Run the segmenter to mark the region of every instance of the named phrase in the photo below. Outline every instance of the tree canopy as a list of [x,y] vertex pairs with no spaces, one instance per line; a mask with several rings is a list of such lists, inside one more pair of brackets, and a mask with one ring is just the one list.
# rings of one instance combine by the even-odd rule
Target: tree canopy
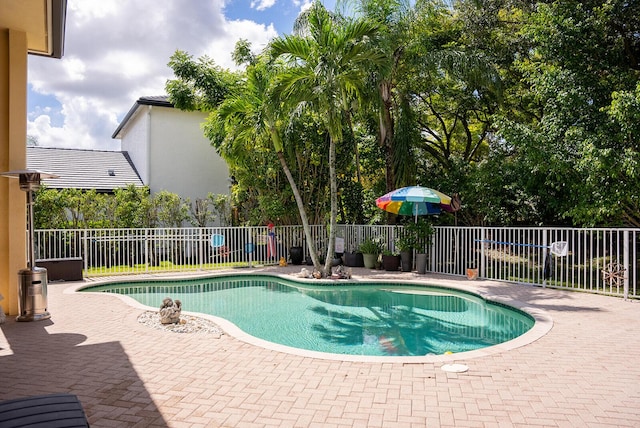
[[461,0],[456,2],[381,0],[363,0],[340,3],[337,11],[328,11],[317,1],[298,18],[293,34],[280,36],[260,52],[253,52],[247,40],[239,40],[233,58],[245,68],[237,73],[222,69],[206,56],[197,60],[178,50],[169,62],[176,78],[167,83],[167,90],[176,107],[211,112],[205,130],[215,149],[229,162],[236,181],[232,199],[241,223],[300,223],[306,214],[308,223],[369,223],[402,221],[375,208],[374,199],[397,186],[419,184],[462,196],[462,211],[438,216],[435,222],[477,225],[640,225],[638,152],[640,140],[640,4],[621,0],[581,1]]

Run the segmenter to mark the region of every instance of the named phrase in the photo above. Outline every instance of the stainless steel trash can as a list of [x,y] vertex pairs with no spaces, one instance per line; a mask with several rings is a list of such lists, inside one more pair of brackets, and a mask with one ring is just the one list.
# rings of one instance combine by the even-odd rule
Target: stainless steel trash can
[[19,271],[19,314],[16,321],[36,321],[50,318],[50,314],[47,309],[47,271],[45,268],[35,267],[32,269],[23,269]]

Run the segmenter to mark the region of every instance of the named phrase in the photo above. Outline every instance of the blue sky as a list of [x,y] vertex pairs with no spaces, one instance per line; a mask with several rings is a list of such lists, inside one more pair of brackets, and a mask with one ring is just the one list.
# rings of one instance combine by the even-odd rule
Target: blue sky
[[[270,39],[279,35],[291,33],[293,22],[310,0],[265,0],[259,1],[237,0],[139,0],[123,2],[119,0],[68,0],[64,57],[59,60],[29,55],[28,120],[27,135],[37,140],[40,146],[103,150],[120,150],[120,141],[110,138],[120,121],[140,96],[163,95],[165,82],[173,76],[167,64],[171,55],[178,49],[188,52],[195,58],[206,55],[225,68],[234,68],[230,54],[239,38],[247,39],[257,48],[266,45]],[[334,9],[334,0],[324,1],[327,8]]]

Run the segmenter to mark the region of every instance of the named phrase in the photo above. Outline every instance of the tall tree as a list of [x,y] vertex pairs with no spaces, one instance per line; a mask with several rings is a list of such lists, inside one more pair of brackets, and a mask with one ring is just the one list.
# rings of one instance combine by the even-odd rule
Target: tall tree
[[486,154],[487,142],[492,130],[492,116],[497,110],[500,97],[501,79],[495,66],[485,53],[465,44],[463,27],[448,8],[439,7],[427,1],[417,3],[411,26],[411,39],[407,47],[405,67],[402,84],[402,91],[412,114],[420,151],[427,154],[431,164],[435,164],[445,171],[451,169],[452,158],[460,158],[467,162],[478,161]]
[[274,81],[275,65],[259,59],[247,68],[247,79],[241,90],[235,91],[233,95],[227,98],[209,117],[205,130],[208,137],[221,151],[230,162],[239,162],[258,147],[267,145],[273,147],[291,188],[296,202],[309,248],[310,255],[315,266],[319,269],[320,263],[313,242],[309,223],[303,200],[285,157],[282,136],[283,121],[280,116],[285,108],[285,104],[270,96],[271,87]]
[[412,158],[409,150],[396,149],[396,124],[400,101],[396,93],[396,88],[398,76],[401,71],[401,63],[407,41],[411,7],[409,2],[404,0],[345,0],[345,8],[352,6],[357,15],[376,24],[378,29],[372,42],[383,56],[384,60],[376,66],[372,64],[370,68],[369,80],[371,95],[370,112],[376,114],[378,125],[378,135],[379,143],[385,162],[385,183],[386,191],[390,191],[413,180],[411,176],[412,169],[405,166],[412,164]]
[[183,51],[177,50],[171,57],[168,64],[177,78],[168,80],[165,87],[174,106],[180,109],[191,111],[195,110],[210,111],[215,108],[241,83],[242,73],[235,73],[227,71],[216,65],[214,61],[205,56],[195,61],[192,56]]
[[274,39],[269,46],[273,57],[285,58],[289,67],[279,74],[279,82],[275,92],[280,98],[289,99],[295,103],[308,104],[318,113],[329,136],[329,150],[328,159],[331,203],[329,225],[329,235],[324,274],[330,274],[335,245],[337,208],[336,145],[343,141],[343,124],[346,112],[350,111],[353,102],[359,102],[361,94],[365,93],[366,79],[366,71],[369,67],[382,64],[384,58],[370,43],[371,38],[375,36],[377,29],[376,25],[366,20],[349,20],[337,26],[331,15],[319,1],[315,1],[308,10],[306,31],[301,35],[290,35]]
[[530,194],[539,196],[540,203],[547,207],[542,210],[549,213],[544,223],[565,222],[587,225],[612,224],[639,224],[640,219],[637,213],[637,190],[640,180],[637,170],[638,150],[619,118],[618,95],[633,94],[640,76],[640,41],[637,36],[640,31],[638,16],[640,4],[621,0],[603,1],[556,1],[540,4],[526,20],[521,32],[529,41],[531,54],[514,62],[523,75],[522,86],[541,108],[533,119],[527,120],[520,116],[506,118],[500,122],[501,135],[513,146],[513,158],[529,166],[530,175],[539,177],[544,186],[526,189]]

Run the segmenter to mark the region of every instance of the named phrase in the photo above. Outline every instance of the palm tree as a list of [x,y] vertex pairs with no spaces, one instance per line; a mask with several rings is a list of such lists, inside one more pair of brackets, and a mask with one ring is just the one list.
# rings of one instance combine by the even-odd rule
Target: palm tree
[[[307,242],[312,243],[311,231],[303,200],[286,160],[281,133],[282,122],[281,117],[286,105],[270,96],[270,90],[277,65],[268,63],[262,58],[254,58],[251,65],[247,67],[245,84],[242,89],[227,97],[209,117],[204,132],[229,162],[242,162],[244,157],[255,150],[255,146],[263,145],[272,146],[276,153],[277,157],[291,187],[299,212]],[[309,244],[309,252],[315,266],[321,266],[314,246]]]
[[335,246],[335,229],[337,213],[336,145],[342,143],[344,115],[351,109],[353,102],[359,102],[365,90],[367,79],[367,70],[383,63],[384,58],[372,46],[370,42],[377,30],[377,26],[366,20],[349,20],[339,25],[319,1],[315,1],[304,15],[306,23],[304,31],[297,35],[289,35],[274,39],[269,46],[274,58],[283,58],[289,61],[289,65],[278,77],[278,82],[274,93],[281,99],[286,99],[296,104],[309,106],[319,115],[329,136],[329,149],[328,160],[330,183],[330,198],[331,204],[327,255],[323,273],[330,274],[332,258]]
[[399,70],[404,52],[405,42],[410,21],[411,3],[407,0],[344,0],[338,2],[338,6],[347,9],[351,9],[359,16],[376,23],[379,29],[373,42],[378,50],[384,54],[385,61],[382,66],[372,69],[369,82],[370,100],[372,105],[371,112],[375,113],[377,122],[379,143],[384,157],[385,167],[385,185],[387,192],[408,183],[410,174],[403,171],[411,171],[411,168],[397,168],[398,165],[405,167],[412,164],[411,154],[410,150],[396,150],[396,124],[398,112],[400,108],[395,92]]

